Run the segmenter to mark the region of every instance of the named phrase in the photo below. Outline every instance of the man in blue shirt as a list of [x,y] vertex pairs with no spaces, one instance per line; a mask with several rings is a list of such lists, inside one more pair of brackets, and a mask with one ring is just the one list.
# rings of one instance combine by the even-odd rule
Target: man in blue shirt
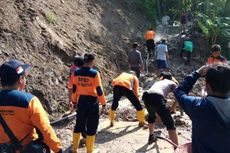
[[[230,68],[228,65],[220,63],[216,63],[208,66],[203,66],[199,69],[186,77],[181,83],[178,88],[175,89],[175,96],[179,103],[183,109],[188,115],[192,121],[192,149],[193,153],[230,153],[230,97],[227,96],[230,90]],[[205,77],[206,83],[207,96],[205,97],[189,96],[188,94],[199,77]]]
[[157,62],[157,64],[158,74],[164,70],[167,71],[168,67],[168,63],[167,60],[169,60],[168,49],[166,42],[166,40],[164,39],[162,39],[160,44],[157,46],[156,50],[157,58],[156,56]]

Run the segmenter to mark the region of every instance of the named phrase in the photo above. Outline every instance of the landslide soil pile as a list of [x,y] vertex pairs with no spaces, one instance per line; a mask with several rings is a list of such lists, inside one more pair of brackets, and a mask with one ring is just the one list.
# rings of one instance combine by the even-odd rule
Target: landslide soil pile
[[77,54],[83,54],[87,52],[94,52],[97,56],[97,66],[100,70],[104,87],[106,89],[108,81],[117,74],[120,69],[127,69],[127,65],[126,61],[131,42],[140,38],[150,23],[134,7],[129,1],[105,0],[40,0],[5,0],[0,2],[0,63],[12,58],[16,58],[32,65],[33,69],[28,79],[27,91],[39,97],[43,105],[49,114],[51,119],[63,112],[66,111],[68,99],[67,98],[67,91],[66,87],[67,77],[69,73],[69,66],[71,65],[72,57]]

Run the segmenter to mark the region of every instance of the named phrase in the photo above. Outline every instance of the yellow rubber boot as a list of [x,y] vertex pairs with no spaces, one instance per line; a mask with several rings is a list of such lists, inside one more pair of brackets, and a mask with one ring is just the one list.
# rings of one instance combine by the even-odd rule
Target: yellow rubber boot
[[137,118],[139,122],[139,126],[144,126],[146,124],[145,121],[145,113],[144,109],[141,110],[136,112]]
[[114,126],[115,115],[115,111],[111,110],[110,109],[109,113],[110,127]]
[[73,133],[73,138],[71,148],[71,152],[73,153],[77,153],[78,145],[79,147],[80,137],[81,133]]
[[86,143],[87,153],[93,153],[94,148],[95,136],[96,135],[90,136],[87,135],[86,138]]

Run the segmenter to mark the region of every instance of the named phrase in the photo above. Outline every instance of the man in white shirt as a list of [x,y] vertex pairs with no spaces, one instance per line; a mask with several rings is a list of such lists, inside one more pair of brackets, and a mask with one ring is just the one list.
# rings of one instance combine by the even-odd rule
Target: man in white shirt
[[167,58],[168,59],[169,59],[168,50],[168,48],[166,44],[166,40],[164,39],[162,39],[160,44],[158,45],[156,49],[157,59],[157,69],[160,71],[169,69],[168,68]]
[[156,138],[154,134],[155,127],[156,113],[159,115],[163,123],[166,127],[167,128],[170,140],[177,145],[178,145],[178,136],[177,138],[175,123],[170,113],[170,111],[166,105],[167,102],[165,98],[166,98],[169,93],[174,91],[174,90],[177,86],[177,82],[170,72],[162,72],[162,75],[161,80],[155,82],[149,90],[144,92],[142,98],[144,102],[146,108],[148,112],[148,118],[147,118],[149,129],[149,133],[148,144],[151,144],[156,141]]

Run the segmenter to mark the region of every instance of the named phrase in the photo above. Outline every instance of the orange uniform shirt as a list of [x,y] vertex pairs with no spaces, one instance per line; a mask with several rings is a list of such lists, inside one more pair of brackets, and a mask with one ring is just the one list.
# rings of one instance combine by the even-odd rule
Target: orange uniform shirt
[[153,31],[147,31],[144,37],[146,41],[147,40],[150,40],[155,38],[155,32]]
[[[0,112],[3,118],[8,126],[12,131],[19,141],[23,139],[27,134],[28,136],[22,141],[22,145],[25,145],[34,140],[38,138],[38,136],[36,132],[34,127],[37,127],[41,132],[43,136],[44,142],[49,146],[51,150],[55,152],[59,152],[62,147],[62,146],[53,129],[50,124],[49,120],[46,113],[41,104],[38,98],[30,94],[21,91],[15,90],[2,90],[4,91],[0,91]],[[1,125],[0,126],[0,144],[10,142],[10,140],[6,133],[4,131]]]
[[73,102],[77,102],[80,95],[81,96],[90,96],[97,97],[98,101],[103,105],[106,104],[106,100],[104,95],[99,72],[94,69],[87,67],[84,67],[77,69],[74,74],[73,81]]
[[133,91],[138,98],[140,96],[139,91],[139,83],[138,79],[135,75],[123,72],[123,73],[118,76],[117,78],[112,81],[112,85],[113,87],[117,85],[122,86],[128,89]]

